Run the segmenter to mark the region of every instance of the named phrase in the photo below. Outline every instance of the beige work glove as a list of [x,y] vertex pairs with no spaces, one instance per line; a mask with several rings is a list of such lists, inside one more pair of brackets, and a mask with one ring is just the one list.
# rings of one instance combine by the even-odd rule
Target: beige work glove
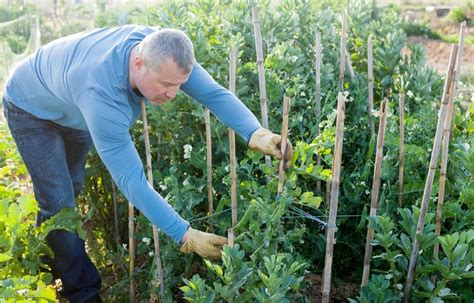
[[[270,155],[277,159],[281,160],[282,156],[280,144],[281,144],[281,136],[275,134],[268,130],[264,128],[260,128],[252,134],[249,143],[249,148],[259,151],[267,155]],[[285,163],[284,168],[286,170],[291,166],[292,162],[293,152],[293,148],[290,142],[288,140],[284,159]]]
[[187,236],[184,244],[180,247],[180,252],[188,254],[194,252],[204,258],[218,259],[221,257],[221,253],[223,245],[227,244],[227,238],[223,237],[210,233],[203,232],[192,228],[189,228],[187,232]]

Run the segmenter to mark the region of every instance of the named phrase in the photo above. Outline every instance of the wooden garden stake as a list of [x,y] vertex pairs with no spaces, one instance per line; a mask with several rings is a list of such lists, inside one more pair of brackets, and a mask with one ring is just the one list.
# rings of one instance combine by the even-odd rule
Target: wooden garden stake
[[345,59],[347,67],[348,70],[350,75],[352,81],[355,77],[355,74],[353,69],[351,60],[349,52],[345,48]]
[[[345,12],[341,17],[342,26],[341,33],[340,43],[339,70],[339,75],[338,88],[339,92],[342,92],[344,87],[344,77],[346,57],[346,43],[347,21],[347,17]],[[331,182],[327,181],[326,184],[326,200],[328,204],[332,199],[331,195],[332,191],[331,186]],[[332,255],[331,257],[331,263],[332,261]],[[339,101],[339,95],[338,98]]]
[[281,146],[282,159],[279,164],[279,179],[277,193],[278,196],[282,194],[285,180],[285,165],[284,156],[286,152],[288,136],[288,120],[290,105],[290,98],[284,95],[283,112],[283,117],[281,135],[281,142],[280,146]]
[[402,92],[399,96],[399,195],[398,199],[399,207],[403,207],[403,196],[404,174],[404,104],[405,96]]
[[327,181],[326,182],[326,203],[329,204],[330,202],[331,185],[331,181],[329,180]]
[[[231,186],[231,210],[232,226],[236,225],[238,221],[237,208],[237,187],[236,166],[235,143],[235,131],[229,128],[230,159]],[[229,82],[229,90],[235,94],[236,80],[237,49],[233,46],[230,51],[230,59]]]
[[[159,147],[161,147],[162,137],[162,133],[160,132],[158,132],[158,138],[157,143]],[[161,159],[161,155],[159,151],[157,153],[156,160],[158,163]]]
[[[321,60],[322,54],[321,49],[322,51],[321,40],[321,32],[317,31],[316,34],[316,47],[315,51],[316,55],[315,67],[316,77],[316,117],[317,125],[316,130],[318,137],[320,134],[320,129],[319,125],[321,120]],[[318,193],[321,193],[321,180],[317,180],[316,186]],[[321,166],[321,157],[317,154],[317,166]]]
[[[387,112],[388,101],[385,97],[381,105],[379,115],[379,125],[377,137],[377,141],[376,154],[373,178],[371,202],[370,215],[371,217],[376,216],[379,202],[380,185],[381,181],[380,179],[383,160],[383,151],[385,136]],[[372,252],[372,242],[374,234],[374,228],[369,224],[367,231],[367,235],[365,251],[363,273],[361,286],[366,286],[368,283],[370,272],[370,264]]]
[[213,197],[212,174],[212,148],[211,125],[210,112],[206,107],[204,116],[205,118],[206,139],[207,157],[207,187],[208,207],[208,211],[210,215],[214,212],[213,201]]
[[[456,69],[455,84],[453,90],[453,98],[457,97],[458,86],[459,80],[462,61],[462,55],[464,44],[464,39],[466,24],[466,20],[461,23],[460,29],[458,47],[458,53],[457,58]],[[452,119],[454,122],[455,109],[455,107],[452,114],[453,115]]]
[[[450,100],[448,104],[447,114],[444,127],[444,131],[442,144],[441,159],[441,163],[439,185],[437,204],[436,215],[435,235],[440,236],[442,219],[442,207],[444,202],[445,190],[446,179],[447,173],[447,167],[449,148],[449,142],[451,126],[452,118],[452,114],[454,110],[454,97],[452,94]],[[433,255],[436,260],[438,258],[439,250],[439,243],[437,242],[434,246],[433,251]],[[454,81],[451,84],[451,91],[453,91]]]
[[114,230],[117,249],[120,247],[120,243],[119,224],[118,205],[118,197],[117,188],[113,180],[111,181],[112,185],[112,196],[114,212]]
[[[445,186],[447,174],[448,155],[449,149],[449,143],[452,126],[452,121],[454,117],[455,109],[454,99],[455,99],[457,92],[457,86],[461,69],[462,57],[462,52],[464,41],[464,28],[466,24],[464,21],[461,25],[456,63],[453,79],[451,86],[451,93],[448,108],[446,122],[444,126],[444,131],[442,147],[441,165],[438,198],[437,203],[436,218],[435,233],[438,237],[441,231],[442,215],[442,207],[444,202],[445,190]],[[435,243],[433,254],[434,258],[438,258],[439,250],[439,243]]]
[[238,220],[237,211],[237,195],[236,172],[235,139],[235,132],[231,129],[228,130],[230,149],[230,162],[231,184],[231,210],[232,226],[236,225]]
[[341,164],[343,143],[345,108],[345,98],[340,91],[338,97],[336,129],[334,153],[332,172],[332,176],[331,197],[328,224],[329,228],[327,229],[326,252],[324,274],[322,288],[322,303],[328,303],[329,301],[331,282],[331,276],[333,256],[336,220],[338,204],[338,193],[339,189]]
[[[153,187],[153,176],[152,167],[151,152],[149,136],[145,104],[143,100],[140,103],[141,107],[143,124],[144,130],[144,136],[146,155],[146,164],[147,176],[149,184]],[[154,224],[152,228],[153,230],[154,245],[155,259],[157,264],[158,278],[155,285],[160,287],[160,295],[162,299],[164,296],[164,274],[161,259],[160,249],[159,232],[157,227]],[[155,296],[152,294],[152,298]]]
[[345,70],[344,70],[346,58],[346,42],[347,22],[347,18],[345,12],[342,16],[342,26],[340,44],[340,55],[339,60],[340,58],[339,67],[339,77],[338,86],[339,92],[343,92],[344,78],[344,74]]
[[232,228],[229,228],[228,231],[228,245],[231,247],[235,246],[234,245],[234,233]]
[[443,130],[446,118],[448,103],[450,98],[449,96],[452,92],[450,91],[451,87],[450,84],[453,78],[454,72],[455,60],[459,46],[453,44],[452,46],[449,64],[447,72],[441,106],[439,111],[436,131],[429,168],[424,190],[420,211],[416,232],[413,242],[412,252],[408,269],[407,278],[404,291],[404,302],[407,303],[409,302],[410,291],[412,286],[419,248],[420,244],[417,236],[423,233],[426,214],[428,210],[429,203],[435,172],[437,165],[441,142],[443,135]]
[[[257,63],[259,83],[260,100],[262,120],[262,126],[267,129],[269,129],[268,116],[268,109],[267,105],[268,101],[266,91],[266,85],[264,65],[263,48],[262,43],[262,39],[260,27],[259,14],[259,10],[257,6],[252,7],[252,16],[253,20],[255,41],[257,57]],[[268,166],[272,166],[270,156],[265,156],[265,161]]]
[[373,114],[374,104],[374,87],[373,64],[373,50],[372,37],[373,36],[369,35],[367,44],[368,48],[367,47],[368,61],[368,103],[369,121],[371,133],[371,137],[375,135],[375,127]]
[[2,46],[4,58],[4,64],[6,72],[6,75],[9,75],[9,64],[7,58],[6,46],[6,42],[2,41]]
[[129,257],[130,261],[129,268],[130,283],[129,290],[130,292],[129,297],[129,301],[132,303],[136,302],[135,301],[135,289],[134,278],[135,256],[135,252],[134,229],[134,209],[133,205],[129,202],[128,213],[128,220],[129,242]]

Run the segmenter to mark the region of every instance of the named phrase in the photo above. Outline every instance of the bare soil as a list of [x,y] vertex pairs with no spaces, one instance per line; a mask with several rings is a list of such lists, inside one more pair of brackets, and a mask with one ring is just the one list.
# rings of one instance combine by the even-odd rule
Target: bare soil
[[[330,302],[336,303],[343,302],[347,302],[347,298],[353,298],[355,299],[359,292],[359,284],[351,283],[343,281],[336,280],[331,282]],[[322,277],[319,275],[310,273],[306,276],[304,281],[308,283],[310,286],[302,291],[309,299],[311,302],[317,303],[322,301],[322,294],[321,290],[322,284]]]
[[[421,37],[409,37],[408,40],[409,43],[420,44],[424,46],[427,58],[427,63],[439,72],[439,73],[444,74],[446,71],[449,61],[451,49],[451,44],[443,41],[437,40],[433,40]],[[461,74],[474,74],[474,46],[464,45],[462,55],[462,59]]]

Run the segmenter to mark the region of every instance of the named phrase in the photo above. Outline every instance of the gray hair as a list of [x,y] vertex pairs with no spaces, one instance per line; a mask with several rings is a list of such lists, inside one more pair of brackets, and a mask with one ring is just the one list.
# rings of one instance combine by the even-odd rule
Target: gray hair
[[194,62],[194,54],[193,45],[189,37],[182,31],[175,29],[161,29],[147,36],[146,36],[139,46],[138,50],[144,59],[146,67],[154,71],[158,70],[162,62],[169,58],[173,59],[179,68],[185,73],[190,73]]

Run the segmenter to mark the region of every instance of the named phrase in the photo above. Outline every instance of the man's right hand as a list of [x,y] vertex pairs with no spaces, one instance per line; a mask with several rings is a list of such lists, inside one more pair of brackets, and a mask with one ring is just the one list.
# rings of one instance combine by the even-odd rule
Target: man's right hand
[[210,233],[203,232],[192,228],[189,228],[183,239],[184,239],[184,244],[180,247],[180,252],[185,253],[190,253],[194,252],[204,258],[218,259],[221,257],[222,247],[228,242],[227,238],[223,237]]

